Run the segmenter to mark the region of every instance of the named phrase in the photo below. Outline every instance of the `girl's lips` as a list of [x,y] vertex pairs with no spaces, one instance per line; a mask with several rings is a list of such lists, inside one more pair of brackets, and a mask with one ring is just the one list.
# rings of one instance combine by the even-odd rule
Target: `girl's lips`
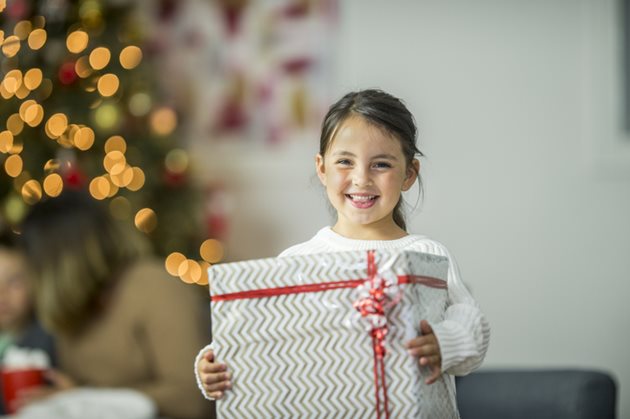
[[378,195],[354,194],[345,194],[346,197],[355,208],[364,209],[372,207],[375,203],[378,198]]

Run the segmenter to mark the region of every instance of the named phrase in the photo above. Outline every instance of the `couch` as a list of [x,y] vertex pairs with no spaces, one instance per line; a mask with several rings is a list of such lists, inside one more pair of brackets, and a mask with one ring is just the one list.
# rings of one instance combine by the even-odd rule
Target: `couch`
[[600,371],[569,369],[559,370],[482,370],[463,377],[457,377],[457,396],[461,419],[614,419],[616,415],[617,384],[610,374]]

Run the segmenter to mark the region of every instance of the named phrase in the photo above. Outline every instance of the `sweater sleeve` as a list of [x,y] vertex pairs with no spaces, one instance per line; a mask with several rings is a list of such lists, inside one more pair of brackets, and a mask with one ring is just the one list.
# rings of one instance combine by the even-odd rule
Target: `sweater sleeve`
[[210,343],[201,349],[197,355],[195,359],[194,366],[194,372],[197,384],[198,387],[204,397],[209,400],[215,400],[209,396],[204,389],[201,379],[197,366],[200,361],[205,353],[209,350],[213,350],[213,345]]
[[490,327],[478,304],[473,298],[462,281],[457,263],[447,249],[442,245],[436,242],[432,242],[432,253],[449,257],[448,282],[448,304],[443,321],[431,325],[438,341],[440,346],[442,359],[442,370],[453,375],[466,375],[479,367],[483,361],[488,348],[490,336]]

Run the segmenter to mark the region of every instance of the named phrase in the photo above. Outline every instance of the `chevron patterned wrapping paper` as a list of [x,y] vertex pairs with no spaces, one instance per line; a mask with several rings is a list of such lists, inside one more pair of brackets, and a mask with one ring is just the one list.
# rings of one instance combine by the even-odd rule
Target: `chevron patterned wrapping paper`
[[[217,404],[217,416],[227,418],[333,417],[374,418],[457,418],[453,380],[445,375],[432,385],[423,383],[430,373],[407,353],[403,343],[418,335],[420,320],[441,321],[446,307],[446,284],[448,260],[440,256],[408,251],[351,251],[264,259],[215,265],[210,269],[213,346],[217,361],[226,363],[233,374],[232,387]],[[389,286],[386,291],[394,302],[386,313],[385,355],[381,359],[381,371],[377,365],[376,345],[370,331],[374,326],[353,307],[369,289],[368,276],[382,278]],[[408,277],[425,278],[421,283],[402,283]],[[369,273],[368,253],[377,275]]]

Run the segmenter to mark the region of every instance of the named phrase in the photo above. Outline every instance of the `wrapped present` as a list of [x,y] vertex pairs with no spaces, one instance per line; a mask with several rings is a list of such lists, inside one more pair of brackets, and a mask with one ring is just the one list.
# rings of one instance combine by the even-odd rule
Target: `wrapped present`
[[217,416],[222,417],[357,417],[457,418],[453,382],[445,375],[432,385],[424,384],[431,371],[407,353],[404,343],[419,335],[419,321],[439,322],[446,308],[448,259],[440,256],[410,251],[353,251],[272,258],[216,265],[210,268],[213,345],[216,359],[226,363],[233,374],[232,387],[217,404]]

